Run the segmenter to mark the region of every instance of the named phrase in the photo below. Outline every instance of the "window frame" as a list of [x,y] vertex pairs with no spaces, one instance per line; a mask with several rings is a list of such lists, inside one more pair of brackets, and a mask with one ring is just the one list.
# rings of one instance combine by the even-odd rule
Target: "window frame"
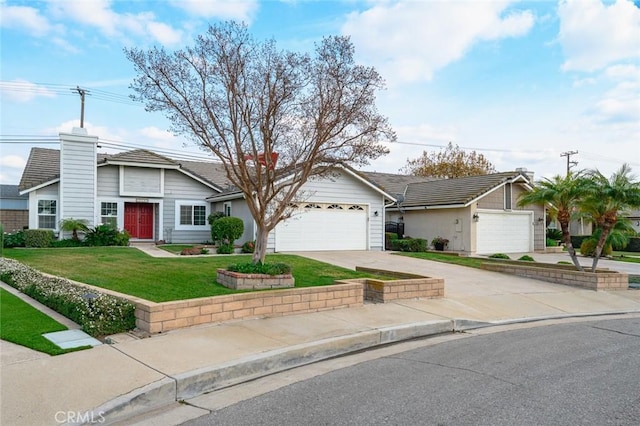
[[[45,229],[49,230],[58,231],[58,218],[59,212],[58,199],[54,197],[42,197],[37,199],[36,208],[36,213],[37,229]],[[41,207],[40,206],[40,202],[49,202],[54,204],[55,213],[44,214],[40,212]],[[41,227],[41,219],[45,217],[49,218],[53,217],[53,227]]]
[[[194,200],[176,200],[175,205],[175,230],[208,230],[209,226],[207,220],[207,218],[210,213],[210,204],[204,201]],[[182,214],[182,207],[190,207],[190,216],[191,224],[181,224]],[[196,211],[195,207],[204,207],[203,225],[194,225],[196,217]]]

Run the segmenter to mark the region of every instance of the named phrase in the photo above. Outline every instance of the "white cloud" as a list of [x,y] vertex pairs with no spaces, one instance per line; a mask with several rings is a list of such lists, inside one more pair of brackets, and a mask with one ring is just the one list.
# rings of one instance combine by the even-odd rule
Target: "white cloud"
[[16,155],[9,155],[0,157],[0,166],[23,170],[26,164],[26,160],[23,157]]
[[199,17],[228,19],[244,21],[250,24],[258,8],[258,2],[254,0],[210,0],[206,1],[200,0],[174,0],[170,2],[174,7],[179,8],[191,14]]
[[640,57],[640,8],[636,7],[631,0],[618,0],[614,3],[607,6],[599,0],[566,0],[560,2],[558,12],[560,23],[559,41],[566,57],[562,69],[566,71],[582,71],[591,72],[605,68],[609,64]]
[[93,27],[100,31],[105,37],[116,38],[125,40],[130,37],[139,37],[146,38],[164,45],[175,45],[182,40],[183,34],[181,30],[174,28],[167,24],[158,21],[153,12],[128,13],[118,13],[112,9],[112,0],[67,0],[63,1],[49,1],[49,10],[53,17],[59,20],[71,20],[78,24]]
[[41,37],[49,33],[54,28],[50,22],[35,8],[24,6],[6,6],[4,3],[0,5],[0,27],[23,29],[32,35],[37,37]]
[[401,2],[387,2],[378,4],[363,12],[356,12],[349,14],[341,30],[343,34],[349,34],[358,49],[358,53],[366,56],[382,71],[383,75],[393,75],[405,81],[430,80],[434,72],[463,57],[468,50],[481,41],[495,40],[525,35],[534,25],[534,15],[529,11],[507,11],[511,0],[484,2],[419,2],[415,1]]
[[38,97],[46,97],[51,98],[56,96],[55,93],[48,89],[31,82],[21,79],[16,79],[12,81],[0,81],[0,94],[2,98],[11,100],[23,103],[28,102]]

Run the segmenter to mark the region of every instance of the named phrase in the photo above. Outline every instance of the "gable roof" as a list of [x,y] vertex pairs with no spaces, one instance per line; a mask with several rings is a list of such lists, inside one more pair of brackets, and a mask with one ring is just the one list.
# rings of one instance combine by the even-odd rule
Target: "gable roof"
[[0,199],[28,199],[28,195],[20,195],[18,185],[0,184]]
[[44,148],[32,148],[19,184],[19,190],[22,191],[32,188],[59,178],[60,150]]
[[[113,164],[144,164],[177,169],[186,174],[219,191],[228,184],[226,173],[222,164],[213,162],[177,161],[145,149],[132,150],[115,154],[97,153],[97,166]],[[56,149],[40,148],[32,148],[18,188],[22,192],[35,188],[41,185],[53,183],[60,178],[60,151]]]
[[403,194],[403,196],[408,185],[412,183],[425,182],[435,180],[439,178],[399,174],[376,172],[358,172],[362,175],[376,185],[391,195]]
[[527,177],[522,173],[518,171],[506,172],[450,179],[443,179],[421,182],[408,183],[405,198],[402,207],[413,207],[422,206],[426,207],[439,206],[451,206],[455,205],[466,206],[490,192],[507,183],[514,182],[529,183]]

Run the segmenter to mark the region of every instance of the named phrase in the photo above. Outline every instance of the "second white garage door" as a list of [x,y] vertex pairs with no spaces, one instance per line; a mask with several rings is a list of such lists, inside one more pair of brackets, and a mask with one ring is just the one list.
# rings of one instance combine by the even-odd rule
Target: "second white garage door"
[[476,254],[515,253],[528,252],[533,251],[534,247],[533,242],[533,212],[498,212],[478,210],[479,218],[477,224],[476,247]]
[[368,238],[367,213],[367,206],[331,203],[308,203],[303,206],[289,219],[279,224],[275,230],[275,251],[314,251],[337,250],[366,250]]

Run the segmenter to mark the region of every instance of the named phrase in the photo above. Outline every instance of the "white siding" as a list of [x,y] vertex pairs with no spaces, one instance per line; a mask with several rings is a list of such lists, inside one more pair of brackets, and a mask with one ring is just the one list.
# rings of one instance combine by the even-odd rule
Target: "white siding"
[[198,243],[211,241],[210,228],[207,223],[206,229],[199,231],[188,230],[182,231],[175,230],[176,225],[175,204],[176,200],[184,200],[205,201],[206,198],[214,194],[214,190],[202,184],[175,170],[165,170],[164,199],[163,207],[164,213],[162,226],[164,238],[174,243]]
[[154,197],[159,197],[163,196],[164,190],[164,169],[136,167],[120,166],[120,195],[125,196]]
[[[368,205],[368,242],[367,249],[372,250],[382,250],[384,246],[384,225],[383,198],[382,194],[344,171],[338,171],[335,175],[310,180],[303,186],[300,197],[302,201],[309,202],[349,204]],[[268,239],[267,247],[271,250],[275,250],[275,233],[271,232]],[[378,215],[374,216],[376,211]]]
[[98,184],[97,193],[99,197],[119,197],[119,170],[118,166],[102,166],[97,169],[97,174]]
[[60,156],[60,204],[59,209],[60,219],[69,218],[86,220],[90,226],[94,226],[96,189],[97,172],[96,170],[97,138],[78,134],[60,134],[61,147]]

